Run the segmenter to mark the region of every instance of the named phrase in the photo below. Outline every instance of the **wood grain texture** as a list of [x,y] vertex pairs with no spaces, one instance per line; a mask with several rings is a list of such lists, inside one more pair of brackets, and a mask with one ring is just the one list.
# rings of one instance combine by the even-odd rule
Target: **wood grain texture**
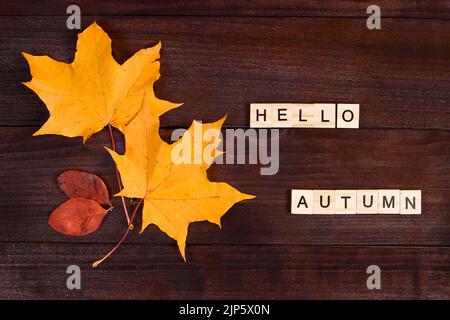
[[[429,130],[385,130],[363,129],[346,131],[339,129],[285,129],[280,131],[280,170],[276,176],[260,176],[259,165],[214,165],[208,172],[211,179],[217,181],[226,181],[243,192],[256,195],[256,200],[245,201],[235,206],[223,217],[223,230],[209,223],[196,223],[191,226],[188,243],[210,244],[217,243],[240,244],[284,244],[395,245],[440,245],[450,246],[450,155],[450,132]],[[34,128],[0,128],[0,135],[5,139],[0,145],[0,203],[3,221],[0,225],[0,241],[76,241],[72,238],[56,234],[46,223],[48,214],[67,198],[57,186],[56,177],[63,170],[76,169],[93,171],[105,178],[114,193],[118,191],[115,181],[113,162],[102,147],[109,144],[106,131],[94,136],[83,147],[81,140],[54,136],[31,137]],[[418,216],[297,216],[290,214],[290,189],[421,189],[423,193],[422,215]],[[120,204],[116,201],[114,210],[107,218],[101,230],[88,237],[76,239],[77,242],[107,241],[115,242],[126,227]],[[152,243],[174,243],[152,226],[145,234],[130,237],[129,241],[144,241]],[[161,134],[165,139],[169,138],[170,130],[164,129]]]
[[[163,116],[161,134],[167,141],[173,128],[188,126],[194,118],[210,122],[228,114],[225,127],[248,127],[250,102],[360,103],[360,129],[284,129],[280,131],[280,170],[276,176],[260,176],[259,165],[215,165],[207,172],[211,180],[227,182],[244,192],[257,195],[256,199],[237,204],[222,218],[222,231],[210,223],[194,223],[189,228],[186,264],[182,261],[175,243],[154,226],[142,233],[132,232],[124,245],[99,269],[91,269],[90,264],[103,255],[118,241],[126,226],[119,201],[98,232],[82,239],[59,235],[47,225],[48,216],[66,197],[57,187],[56,176],[65,169],[78,169],[95,172],[105,178],[112,193],[117,192],[113,163],[102,147],[110,143],[105,131],[96,135],[84,146],[80,140],[54,136],[32,137],[32,133],[48,118],[45,106],[33,93],[20,84],[31,76],[20,51],[37,55],[48,54],[56,59],[69,62],[73,59],[78,31],[66,29],[66,7],[73,2],[48,0],[38,2],[3,0],[0,6],[0,299],[292,299],[395,299],[399,298],[426,299],[450,298],[450,49],[450,1],[379,1],[382,12],[382,31],[369,31],[366,27],[368,1],[299,1],[295,0],[205,1],[98,1],[80,0],[83,28],[96,20],[111,35],[115,58],[121,63],[139,49],[163,41],[161,65],[162,78],[156,84],[157,96],[186,105]],[[290,214],[290,189],[375,189],[422,189],[422,216],[410,216],[299,216]],[[82,291],[66,290],[66,267],[76,263],[82,267]],[[382,291],[368,291],[366,269],[373,263],[382,268]]]
[[[361,105],[360,128],[405,128],[450,129],[450,113],[448,109],[450,79],[450,21],[439,20],[391,19],[383,22],[383,29],[379,32],[368,31],[364,19],[237,18],[173,17],[84,17],[85,26],[96,19],[113,38],[113,51],[118,61],[123,62],[137,50],[163,40],[161,78],[155,88],[159,97],[186,103],[183,108],[170,112],[162,118],[162,126],[188,126],[193,118],[211,121],[228,114],[227,126],[249,126],[249,106],[251,102],[357,103]],[[0,125],[41,125],[48,115],[45,107],[36,95],[19,83],[30,80],[28,67],[20,52],[24,51],[37,55],[48,54],[57,59],[68,62],[73,59],[77,32],[65,30],[65,17],[2,17],[0,23]]]
[[[83,15],[101,15],[105,16],[116,15],[170,15],[181,16],[192,15],[215,16],[287,16],[306,17],[310,16],[327,17],[367,17],[366,8],[374,3],[373,1],[345,0],[346,1],[318,0],[309,1],[305,0],[249,0],[245,1],[235,0],[223,1],[219,0],[199,1],[173,0],[154,0],[150,1],[138,0],[123,1],[119,0],[98,1],[84,0],[78,0],[76,3],[80,8]],[[430,18],[450,18],[450,2],[446,0],[435,0],[431,1],[423,0],[409,1],[405,0],[381,0],[376,3],[382,10],[383,17],[396,17],[407,18],[411,17]],[[65,16],[67,7],[75,3],[70,0],[42,0],[38,2],[32,2],[24,0],[3,0],[0,4],[0,15],[54,15]]]
[[[450,296],[450,286],[448,280],[450,273],[450,248],[357,248],[278,246],[229,246],[225,245],[207,246],[190,246],[191,259],[185,264],[177,254],[175,247],[164,245],[124,245],[111,261],[98,269],[92,269],[89,264],[110,247],[99,244],[2,244],[0,246],[0,298],[14,297],[19,298],[48,299],[203,299],[339,299],[346,298],[363,299],[394,299],[400,297],[414,299],[441,299]],[[66,267],[74,263],[79,264],[82,271],[82,290],[66,290]],[[379,265],[382,271],[382,290],[368,290],[366,286],[366,268],[373,264]]]

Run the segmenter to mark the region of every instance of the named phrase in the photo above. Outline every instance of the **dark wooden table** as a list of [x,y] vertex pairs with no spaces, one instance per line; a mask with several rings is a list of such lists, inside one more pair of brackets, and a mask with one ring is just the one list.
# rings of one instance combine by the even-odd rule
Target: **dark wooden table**
[[[188,1],[77,1],[81,8],[83,29],[95,20],[111,35],[116,60],[123,62],[138,49],[163,41],[161,66],[162,78],[156,83],[156,93],[161,98],[185,102],[185,106],[163,116],[161,133],[167,136],[171,129],[188,126],[192,119],[211,121],[228,114],[225,127],[248,127],[250,102],[348,102],[361,104],[361,128],[357,130],[327,129],[281,129],[280,172],[274,176],[260,176],[258,165],[214,165],[208,173],[212,180],[228,182],[242,191],[256,195],[257,199],[236,205],[223,217],[222,230],[209,223],[195,223],[189,228],[187,263],[183,262],[173,241],[153,226],[141,235],[134,231],[114,256],[98,269],[91,269],[91,263],[105,254],[120,237],[127,225],[120,210],[115,210],[95,234],[82,238],[72,238],[55,233],[47,224],[48,214],[66,198],[56,185],[56,177],[63,170],[73,168],[96,172],[106,179],[112,190],[117,191],[113,163],[102,148],[110,143],[106,132],[97,133],[85,146],[80,140],[54,136],[31,137],[32,133],[49,117],[44,104],[20,82],[29,80],[29,68],[20,53],[47,54],[61,61],[72,61],[78,31],[66,29],[66,8],[72,1],[43,1],[1,0],[0,12],[0,298],[102,298],[150,299],[201,298],[307,299],[314,298],[450,298],[450,1],[377,1],[382,10],[382,29],[373,31],[366,29],[366,9],[373,1]],[[296,216],[290,214],[289,193],[292,188],[357,189],[390,188],[423,190],[422,216]],[[82,290],[68,290],[66,268],[72,264],[80,265],[82,272]],[[366,268],[374,263],[382,269],[382,290],[368,290]]]

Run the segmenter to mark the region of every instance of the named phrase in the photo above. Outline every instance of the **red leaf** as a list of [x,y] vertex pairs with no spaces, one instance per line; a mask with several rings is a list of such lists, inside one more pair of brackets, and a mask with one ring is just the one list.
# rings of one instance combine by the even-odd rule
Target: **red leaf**
[[76,197],[81,197],[89,199],[96,201],[101,205],[111,205],[111,203],[106,185],[101,178],[96,175],[92,173],[75,170],[67,170],[60,174],[58,178],[59,186],[64,193],[71,198]]
[[79,236],[83,236],[91,233],[97,230],[110,210],[105,209],[96,202],[92,200],[83,198],[71,198],[53,211],[50,216],[48,223],[55,230],[66,235]]

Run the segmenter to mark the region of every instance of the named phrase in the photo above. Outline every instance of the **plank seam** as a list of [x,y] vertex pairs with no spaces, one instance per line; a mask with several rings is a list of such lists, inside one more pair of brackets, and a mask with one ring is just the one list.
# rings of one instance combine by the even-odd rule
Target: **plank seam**
[[[304,15],[189,15],[157,14],[146,15],[138,14],[101,14],[99,15],[84,15],[83,17],[97,18],[108,17],[120,18],[121,17],[127,18],[125,17],[149,18],[154,17],[177,18],[247,18],[288,18],[311,19],[357,19],[366,20],[369,15],[351,16],[326,16]],[[401,20],[433,20],[450,21],[450,16],[445,18],[441,17],[436,17],[428,16],[430,17],[410,16],[389,16],[383,15],[382,19]],[[29,15],[16,15],[0,14],[0,18],[5,17],[24,17],[28,18],[39,17],[69,17],[65,14],[57,15],[35,15],[37,14]]]

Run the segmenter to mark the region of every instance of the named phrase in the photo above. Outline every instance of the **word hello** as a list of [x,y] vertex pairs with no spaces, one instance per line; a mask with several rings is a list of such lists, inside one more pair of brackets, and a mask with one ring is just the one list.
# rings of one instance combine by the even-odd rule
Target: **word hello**
[[389,190],[385,189],[375,190],[297,190],[292,190],[291,205],[291,213],[294,214],[421,214],[421,190]]
[[307,104],[285,103],[276,104],[266,103],[252,103],[250,106],[250,127],[259,128],[283,128],[287,127],[292,128],[359,128],[359,104],[325,104],[319,103]]

